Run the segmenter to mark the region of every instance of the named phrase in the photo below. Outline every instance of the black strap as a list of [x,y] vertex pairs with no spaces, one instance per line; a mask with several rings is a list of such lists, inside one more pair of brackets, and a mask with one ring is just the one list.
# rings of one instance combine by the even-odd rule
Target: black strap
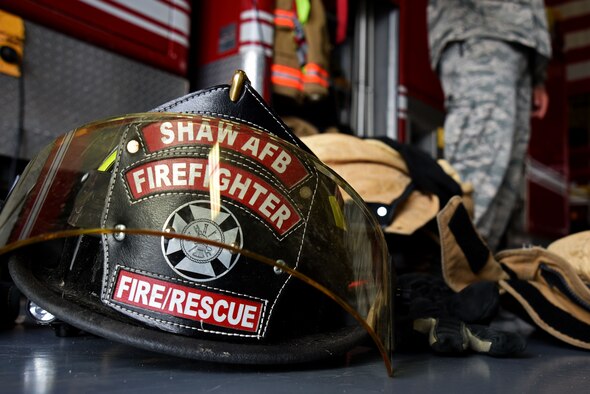
[[565,295],[572,301],[581,307],[590,312],[590,305],[584,300],[570,287],[568,283],[560,272],[550,267],[546,264],[540,264],[541,275],[550,286],[555,287],[563,294]]
[[516,291],[536,313],[543,322],[560,333],[567,336],[586,343],[590,343],[590,326],[586,323],[578,319],[549,302],[537,288],[526,281],[520,280],[508,280],[507,284]]
[[472,271],[476,274],[485,266],[490,256],[490,251],[486,245],[478,235],[463,204],[459,204],[452,217],[449,223],[449,228],[453,234],[459,247],[460,247],[467,260]]
[[413,182],[410,182],[405,188],[401,195],[396,198],[389,204],[381,203],[368,202],[367,205],[374,214],[377,219],[379,223],[382,227],[386,227],[390,225],[393,221],[396,215],[397,208],[405,201],[406,201],[411,193],[415,190],[415,186]]
[[456,195],[462,196],[462,191],[460,185],[444,171],[441,167],[430,155],[414,146],[401,143],[386,137],[377,137],[377,139],[399,152],[407,165],[410,177],[415,184],[416,189],[426,193],[431,193],[437,195],[439,199],[441,207],[446,205],[450,198]]

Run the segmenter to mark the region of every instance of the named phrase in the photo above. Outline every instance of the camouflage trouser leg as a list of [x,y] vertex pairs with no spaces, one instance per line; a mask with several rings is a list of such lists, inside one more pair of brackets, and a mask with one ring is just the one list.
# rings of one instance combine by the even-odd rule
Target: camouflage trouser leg
[[524,163],[530,134],[531,83],[526,52],[521,48],[499,40],[481,39],[471,39],[463,42],[453,44],[446,49],[440,63],[440,77],[445,95],[447,115],[445,122],[445,157],[454,167],[464,181],[471,182],[474,186],[475,220],[476,226],[492,250],[496,248],[523,190]]

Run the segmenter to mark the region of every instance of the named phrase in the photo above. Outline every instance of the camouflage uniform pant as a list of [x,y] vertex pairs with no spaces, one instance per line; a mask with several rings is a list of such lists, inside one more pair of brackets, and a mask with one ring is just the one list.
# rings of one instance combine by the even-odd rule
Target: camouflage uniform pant
[[531,81],[527,52],[524,48],[499,40],[475,38],[451,44],[444,52],[440,62],[440,77],[444,92],[447,115],[445,122],[445,157],[454,167],[464,181],[470,182],[474,185],[475,223],[477,228],[492,250],[497,247],[517,204],[521,201],[524,187],[524,164],[530,135]]

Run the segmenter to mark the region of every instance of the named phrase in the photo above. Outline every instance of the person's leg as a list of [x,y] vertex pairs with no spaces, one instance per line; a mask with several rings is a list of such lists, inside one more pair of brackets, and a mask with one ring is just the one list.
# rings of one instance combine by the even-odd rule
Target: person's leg
[[[501,237],[506,237],[503,247],[508,248],[522,247],[527,241],[525,234],[525,206],[524,202],[525,190],[525,166],[530,136],[532,97],[531,74],[525,69],[517,86],[517,108],[516,125],[511,159],[506,175],[493,204],[498,207],[496,217],[490,216],[488,220],[494,228],[492,239],[495,245],[499,245]],[[526,62],[526,53],[523,53],[523,63]]]
[[[519,47],[513,47],[515,55],[520,55],[515,59],[516,93],[516,109],[510,157],[503,180],[485,215],[481,216],[478,226],[488,229],[487,238],[488,244],[493,251],[499,246],[501,239],[510,225],[516,231],[510,236],[515,236],[517,232],[524,231],[524,170],[530,136],[531,99],[532,98],[531,81],[528,65],[528,57],[526,51]],[[507,247],[517,247],[516,240],[507,240]]]
[[[506,184],[510,188],[518,179],[504,180],[510,168],[518,163],[513,163],[513,158],[518,155],[523,144],[522,136],[517,131],[517,86],[521,77],[526,70],[526,58],[523,63],[522,53],[511,45],[501,41],[485,39],[473,39],[451,45],[445,52],[441,60],[440,71],[441,82],[445,93],[447,116],[445,122],[445,157],[458,172],[463,181],[471,182],[474,186],[475,222],[479,231],[488,241],[493,249],[496,245],[499,227],[503,230],[506,224],[499,223],[503,218],[497,216],[497,211],[508,209],[503,200],[495,197]],[[516,135],[518,142],[513,141]]]

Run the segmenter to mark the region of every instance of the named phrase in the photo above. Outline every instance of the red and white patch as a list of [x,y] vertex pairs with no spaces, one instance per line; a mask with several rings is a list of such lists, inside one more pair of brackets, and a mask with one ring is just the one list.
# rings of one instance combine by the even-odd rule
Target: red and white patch
[[221,147],[233,151],[258,162],[271,171],[287,188],[291,189],[309,175],[307,169],[299,159],[289,151],[284,149],[270,137],[260,132],[254,133],[255,129],[226,120],[201,117],[195,117],[195,121],[183,121],[177,120],[153,123],[143,128],[142,132],[146,147],[149,152],[154,152],[178,146],[199,145],[212,146],[217,144]]
[[237,202],[253,212],[279,234],[283,235],[296,226],[301,220],[301,216],[290,201],[278,190],[260,177],[248,171],[226,163],[220,163],[216,168],[209,168],[207,159],[189,158],[176,158],[151,161],[130,169],[124,174],[132,199],[136,201],[151,195],[165,193],[198,191],[210,193],[217,192],[222,196]]
[[262,300],[232,295],[184,286],[179,284],[158,279],[121,269],[118,274],[116,285],[112,298],[119,303],[161,313],[172,316],[230,329],[253,333],[259,330],[265,304]]

